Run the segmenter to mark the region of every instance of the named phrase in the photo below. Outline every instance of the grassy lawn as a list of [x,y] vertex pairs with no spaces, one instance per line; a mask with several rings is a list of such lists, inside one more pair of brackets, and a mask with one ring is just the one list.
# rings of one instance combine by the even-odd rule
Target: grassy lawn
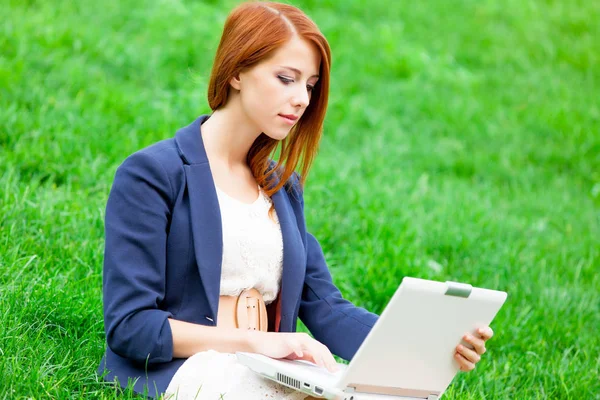
[[[294,2],[315,19],[330,42],[334,56],[331,99],[321,150],[308,181],[305,197],[308,226],[323,245],[334,279],[348,299],[379,313],[403,276],[459,281],[508,291],[508,301],[492,325],[497,333],[476,371],[456,377],[445,399],[600,399],[600,2],[576,0],[511,0],[400,2],[393,0],[310,0]],[[99,381],[95,371],[104,349],[101,295],[104,208],[116,166],[131,152],[164,138],[209,109],[205,101],[208,76],[225,17],[235,2],[176,0],[35,1],[7,0],[0,2],[0,324],[0,399],[135,398],[131,393],[122,396],[110,385]]]

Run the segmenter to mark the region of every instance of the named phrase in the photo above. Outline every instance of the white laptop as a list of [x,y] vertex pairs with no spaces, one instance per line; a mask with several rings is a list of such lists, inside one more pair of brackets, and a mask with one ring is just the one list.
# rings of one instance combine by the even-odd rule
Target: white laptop
[[369,334],[349,364],[338,364],[340,370],[334,374],[307,361],[274,359],[259,354],[238,352],[237,356],[239,361],[261,375],[314,397],[331,399],[358,400],[424,399],[435,400],[440,398],[459,370],[458,364],[453,357],[456,348],[465,333],[474,333],[477,328],[489,325],[507,298],[506,292],[471,287],[471,285],[454,282],[441,282],[405,277]]

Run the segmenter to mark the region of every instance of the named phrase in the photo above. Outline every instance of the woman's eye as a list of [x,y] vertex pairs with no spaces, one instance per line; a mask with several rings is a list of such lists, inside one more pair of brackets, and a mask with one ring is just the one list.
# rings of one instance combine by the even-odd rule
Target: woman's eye
[[310,93],[311,92],[314,90],[314,86],[310,85],[307,85],[307,89]]
[[293,81],[292,79],[279,75],[278,74],[278,78],[285,84],[292,83]]

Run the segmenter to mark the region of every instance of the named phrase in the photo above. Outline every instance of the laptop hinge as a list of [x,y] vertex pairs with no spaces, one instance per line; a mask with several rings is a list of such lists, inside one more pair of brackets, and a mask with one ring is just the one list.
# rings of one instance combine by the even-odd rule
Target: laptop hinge
[[354,384],[348,384],[344,391],[347,393],[365,393],[385,395],[389,396],[406,397],[419,398],[429,400],[438,400],[441,392],[437,391],[416,389],[410,389],[394,387]]

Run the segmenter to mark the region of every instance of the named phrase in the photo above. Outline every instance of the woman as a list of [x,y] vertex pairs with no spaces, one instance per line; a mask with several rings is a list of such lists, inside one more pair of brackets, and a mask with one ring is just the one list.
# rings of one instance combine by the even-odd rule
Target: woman
[[[280,398],[299,399],[305,396],[264,380],[236,362],[235,351],[257,352],[271,357],[308,360],[333,371],[337,368],[332,353],[350,360],[376,321],[377,316],[344,300],[332,281],[318,241],[306,231],[303,208],[302,188],[319,143],[328,97],[331,53],[327,42],[314,23],[296,7],[277,3],[252,2],[239,5],[227,18],[209,83],[208,100],[213,113],[197,119],[174,136],[129,156],[117,170],[106,209],[106,235],[103,285],[105,326],[108,348],[99,370],[109,380],[117,379],[123,387],[134,381],[134,390],[156,396],[166,393],[181,398],[217,398],[219,393],[231,398]],[[462,370],[473,369],[493,332],[488,327],[467,340],[474,350],[458,345],[455,357]],[[258,330],[239,329],[240,318],[231,307],[242,299],[255,301],[262,313],[254,314]],[[299,316],[315,337],[294,331]],[[268,158],[281,143],[281,154],[277,164]],[[300,166],[301,175],[292,172]]]

